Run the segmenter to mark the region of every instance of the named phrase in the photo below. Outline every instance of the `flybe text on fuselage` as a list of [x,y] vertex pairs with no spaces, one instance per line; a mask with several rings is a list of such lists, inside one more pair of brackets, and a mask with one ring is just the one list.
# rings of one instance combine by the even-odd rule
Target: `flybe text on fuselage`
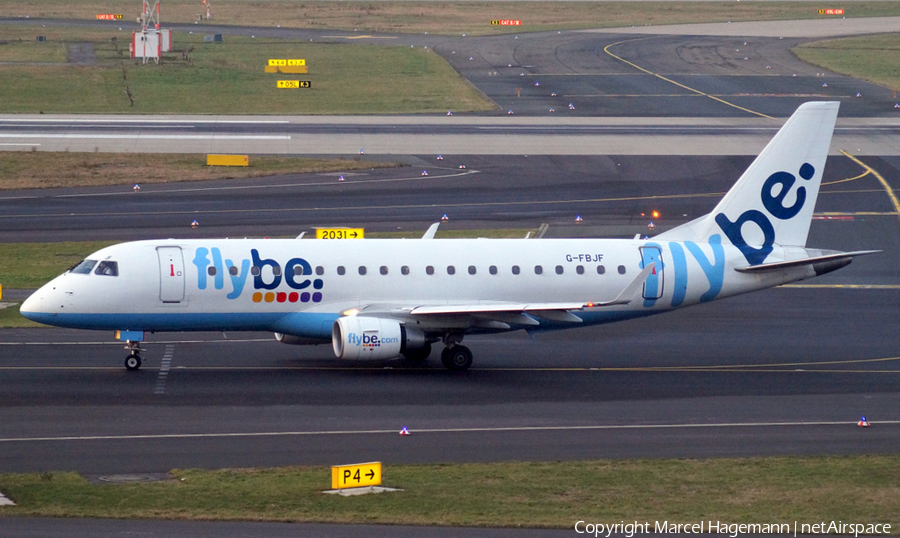
[[[308,278],[313,272],[311,265],[304,258],[296,257],[290,259],[282,265],[272,259],[261,257],[257,249],[250,249],[250,259],[231,260],[223,257],[219,247],[198,247],[195,251],[193,263],[197,268],[197,288],[204,291],[211,285],[216,290],[226,290],[225,274],[229,277],[230,290],[226,295],[226,299],[235,300],[241,296],[247,284],[248,275],[252,276],[252,286],[255,291],[252,297],[254,302],[271,302],[275,299],[279,302],[321,302],[324,283],[321,278]],[[276,290],[282,283],[292,290],[297,291],[275,293],[261,290]],[[265,266],[271,269],[264,273]],[[311,287],[313,291],[304,291]]]

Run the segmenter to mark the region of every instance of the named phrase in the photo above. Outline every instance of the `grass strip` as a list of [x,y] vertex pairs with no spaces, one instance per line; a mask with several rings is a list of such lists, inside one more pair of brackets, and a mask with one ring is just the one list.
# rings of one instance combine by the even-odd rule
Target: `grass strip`
[[124,185],[130,186],[137,182],[142,184],[258,177],[276,175],[332,172],[402,166],[398,163],[373,161],[358,159],[322,159],[265,155],[251,155],[249,159],[250,167],[236,167],[206,166],[206,154],[167,154],[162,158],[157,154],[135,153],[8,152],[3,152],[0,161],[0,190],[36,188]]
[[806,43],[793,48],[792,52],[802,60],[839,73],[885,86],[897,93],[900,89],[900,33],[892,33],[866,36],[839,38]]
[[42,325],[22,317],[18,312],[22,302],[16,302],[4,301],[0,303],[0,329],[21,328],[47,328],[48,326]]
[[[211,23],[225,25],[355,30],[360,32],[456,34],[478,35],[572,29],[710,22],[804,19],[819,18],[818,9],[843,8],[847,17],[871,17],[900,15],[898,2],[861,1],[848,3],[829,1],[813,4],[786,1],[722,2],[649,1],[631,2],[542,2],[538,1],[484,2],[445,2],[411,1],[342,2],[279,0],[231,0],[214,4]],[[123,13],[126,21],[110,21],[110,27],[134,27],[133,20],[138,14],[131,0],[0,0],[0,16],[92,19],[99,13]],[[205,20],[197,21],[199,15],[207,14],[197,0],[166,0],[162,23],[198,23],[198,31],[202,32]],[[522,24],[516,27],[491,25],[491,21],[498,19],[519,20]]]
[[545,463],[527,462],[472,464],[384,465],[384,485],[404,489],[400,492],[345,498],[320,493],[331,486],[329,467],[296,467],[263,469],[173,470],[168,481],[141,484],[101,485],[91,483],[75,473],[0,474],[0,490],[19,505],[0,508],[0,515],[74,517],[162,518],[382,524],[572,528],[578,520],[595,523],[644,522],[695,523],[713,521],[728,523],[814,523],[834,521],[890,524],[895,535],[900,524],[900,456],[831,456],[728,459],[701,459],[607,460]]
[[[430,49],[366,44],[324,44],[293,40],[228,36],[221,42],[206,42],[203,35],[173,32],[174,53],[164,54],[160,65],[143,65],[127,57],[130,32],[111,29],[101,38],[96,30],[86,30],[82,37],[75,28],[41,28],[48,41],[34,41],[35,28],[7,24],[0,27],[0,34],[14,40],[0,46],[0,101],[3,113],[119,113],[142,114],[372,114],[494,110],[494,104],[462,78],[446,61]],[[60,63],[34,63],[9,59],[40,57],[48,50],[50,58],[58,57],[61,43],[92,42],[95,63],[76,66]],[[302,75],[271,74],[263,71],[270,58],[305,59],[310,73]],[[312,82],[309,89],[277,89],[277,80],[304,80]]]
[[0,244],[0,284],[6,289],[35,289],[62,273],[68,268],[85,258],[88,254],[115,243],[117,241],[86,241],[84,242],[25,243],[12,243]]

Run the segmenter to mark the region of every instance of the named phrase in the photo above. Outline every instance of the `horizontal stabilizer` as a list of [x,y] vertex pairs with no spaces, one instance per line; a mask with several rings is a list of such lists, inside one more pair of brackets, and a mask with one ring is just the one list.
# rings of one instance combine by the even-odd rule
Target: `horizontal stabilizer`
[[735,268],[735,271],[743,273],[757,274],[797,267],[811,265],[815,269],[817,276],[845,266],[849,264],[854,256],[860,256],[882,252],[879,250],[867,250],[865,251],[843,252],[821,256],[751,266],[739,268]]

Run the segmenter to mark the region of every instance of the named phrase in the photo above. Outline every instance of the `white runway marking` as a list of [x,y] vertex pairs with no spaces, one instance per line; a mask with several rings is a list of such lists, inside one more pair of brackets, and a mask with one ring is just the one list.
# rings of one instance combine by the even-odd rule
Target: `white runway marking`
[[[790,422],[667,424],[627,425],[542,426],[463,428],[408,428],[411,434],[439,433],[486,433],[556,431],[617,430],[721,428],[792,427],[833,426],[858,427],[856,421],[797,421]],[[357,435],[386,434],[397,435],[398,429],[388,430],[342,430],[267,432],[156,434],[112,435],[43,437],[19,438],[0,438],[0,443],[27,442],[89,441],[167,439],[230,438],[342,435]],[[900,425],[900,420],[883,420],[875,422],[870,421],[871,426]]]
[[128,119],[105,119],[101,118],[79,119],[37,118],[4,118],[0,121],[7,122],[18,122],[22,123],[29,122],[54,123],[64,124],[69,123],[113,123],[117,124],[130,123],[165,123],[163,124],[173,123],[233,124],[286,124],[291,122],[287,120],[214,120],[192,119],[188,120],[180,119],[158,119],[150,118]]
[[0,493],[0,506],[15,506],[16,504],[5,496],[1,491]]
[[157,394],[165,394],[165,388],[174,352],[174,344],[167,344],[158,374],[157,383],[154,393]]
[[0,133],[0,138],[30,138],[53,139],[151,139],[174,140],[291,140],[291,135],[224,135],[220,134],[198,135],[164,134],[129,134],[125,133],[109,134],[95,134],[91,133],[77,134],[28,133],[14,134]]
[[[122,342],[114,341],[78,341],[56,342],[37,341],[33,342],[0,342],[0,346],[60,346],[83,345],[120,345]],[[203,340],[199,339],[191,340],[161,341],[154,341],[153,344],[197,343],[221,343],[248,342],[272,342],[273,338],[260,338],[256,339],[239,339],[217,340]]]

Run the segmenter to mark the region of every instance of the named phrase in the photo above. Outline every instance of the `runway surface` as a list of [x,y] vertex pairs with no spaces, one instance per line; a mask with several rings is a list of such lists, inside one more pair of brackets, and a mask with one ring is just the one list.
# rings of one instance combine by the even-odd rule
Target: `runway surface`
[[[5,389],[0,398],[0,467],[9,471],[72,469],[89,474],[167,471],[172,468],[328,464],[343,461],[382,461],[397,463],[614,458],[895,452],[900,423],[895,390],[900,377],[900,335],[884,320],[896,317],[898,291],[794,288],[773,290],[656,318],[595,329],[540,335],[535,343],[522,334],[466,339],[477,357],[473,369],[460,375],[443,370],[434,360],[423,366],[403,360],[341,363],[329,358],[328,347],[286,347],[260,334],[181,334],[153,336],[141,372],[126,372],[120,363],[125,352],[103,334],[61,330],[6,330],[0,350]],[[876,426],[865,432],[855,426],[862,414]],[[413,433],[407,439],[396,434],[405,425]],[[168,357],[166,374],[159,368],[164,353]]]
[[[339,173],[282,176],[267,178],[194,183],[144,184],[139,194],[133,192],[131,185],[82,189],[56,189],[0,192],[0,242],[102,239],[121,240],[179,237],[295,236],[318,226],[363,226],[372,231],[423,231],[447,214],[446,228],[537,228],[546,223],[552,236],[630,237],[647,231],[648,219],[640,214],[660,211],[656,233],[709,212],[750,163],[753,157],[688,156],[684,157],[603,155],[588,157],[447,155],[439,162],[434,155],[408,156],[409,167],[346,172],[344,182],[338,181]],[[889,232],[898,212],[884,187],[900,183],[900,157],[852,159],[843,155],[829,158],[817,209],[820,217],[841,217],[814,223],[813,228],[841,232],[863,226],[879,226],[866,247],[890,250],[897,235]],[[826,235],[817,243],[830,248],[858,249],[856,234]],[[575,215],[581,215],[584,222],[575,227]],[[189,226],[195,218],[201,224],[197,230]]]
[[[466,338],[475,355],[474,368],[461,374],[444,371],[433,357],[425,366],[402,360],[371,363],[337,362],[327,347],[285,347],[266,334],[153,334],[142,371],[126,372],[121,364],[125,353],[109,334],[52,329],[0,330],[0,467],[6,471],[76,470],[90,476],[123,473],[163,473],[175,467],[227,467],[339,463],[377,460],[392,463],[822,454],[896,453],[900,431],[897,384],[900,379],[900,338],[896,320],[900,307],[900,210],[890,196],[900,184],[900,161],[895,150],[897,133],[884,93],[867,86],[860,101],[842,97],[859,84],[828,75],[829,85],[842,100],[841,117],[860,132],[837,132],[808,245],[842,250],[883,249],[884,253],[858,259],[849,267],[796,287],[779,288],[664,315],[604,327],[543,334],[534,341],[522,334]],[[363,171],[338,184],[334,175],[297,175],[250,180],[146,185],[138,195],[122,187],[0,192],[0,242],[27,241],[293,235],[317,225],[360,225],[372,230],[423,230],[446,212],[453,228],[550,226],[547,236],[630,236],[647,231],[646,211],[660,210],[657,232],[708,212],[736,179],[780,123],[759,114],[786,117],[816,81],[812,68],[792,64],[777,39],[753,41],[762,61],[779,60],[776,77],[736,72],[740,67],[708,62],[678,80],[705,93],[690,95],[653,75],[621,72],[626,64],[601,51],[623,36],[568,33],[520,37],[517,47],[494,37],[465,42],[482,56],[471,65],[446,41],[438,50],[503,108],[519,79],[560,80],[568,95],[584,94],[574,112],[586,116],[609,113],[679,117],[577,122],[558,127],[544,109],[551,102],[541,93],[519,98],[515,128],[496,137],[511,137],[524,127],[551,149],[546,153],[515,150],[403,152],[406,168]],[[456,137],[487,147],[482,131],[509,117],[422,127],[404,119],[383,125],[368,120],[310,121],[278,127],[280,134],[371,136],[420,138],[434,128],[433,141]],[[675,80],[686,73],[682,44],[725,50],[731,39],[662,37],[610,47],[620,58],[650,60],[641,67]],[[271,125],[193,124],[171,129],[199,129],[214,136],[272,134]],[[594,136],[625,137],[632,149],[588,155],[556,148],[589,146]],[[150,130],[147,125],[110,127],[65,126],[88,142],[99,132],[120,135]],[[484,67],[507,65],[507,57],[532,66],[524,77],[490,75]],[[25,121],[10,126],[0,119],[2,135],[21,136]],[[685,150],[684,136],[703,141],[699,150]],[[862,414],[874,425],[866,431],[855,426]],[[50,134],[46,124],[26,128]],[[614,85],[600,96],[600,83]],[[714,94],[741,109],[708,97]],[[404,425],[413,435],[396,435]],[[629,97],[632,86],[644,95]]]
[[[382,158],[409,155],[562,155],[756,155],[783,123],[782,118],[633,118],[537,117],[389,116],[325,118],[304,116],[270,118],[229,116],[210,118],[201,116],[171,117],[120,116],[0,115],[0,150],[27,151],[206,153],[328,155],[358,158],[359,152]],[[835,147],[850,150],[860,156],[900,155],[900,126],[895,118],[849,118],[840,117],[835,134]]]

